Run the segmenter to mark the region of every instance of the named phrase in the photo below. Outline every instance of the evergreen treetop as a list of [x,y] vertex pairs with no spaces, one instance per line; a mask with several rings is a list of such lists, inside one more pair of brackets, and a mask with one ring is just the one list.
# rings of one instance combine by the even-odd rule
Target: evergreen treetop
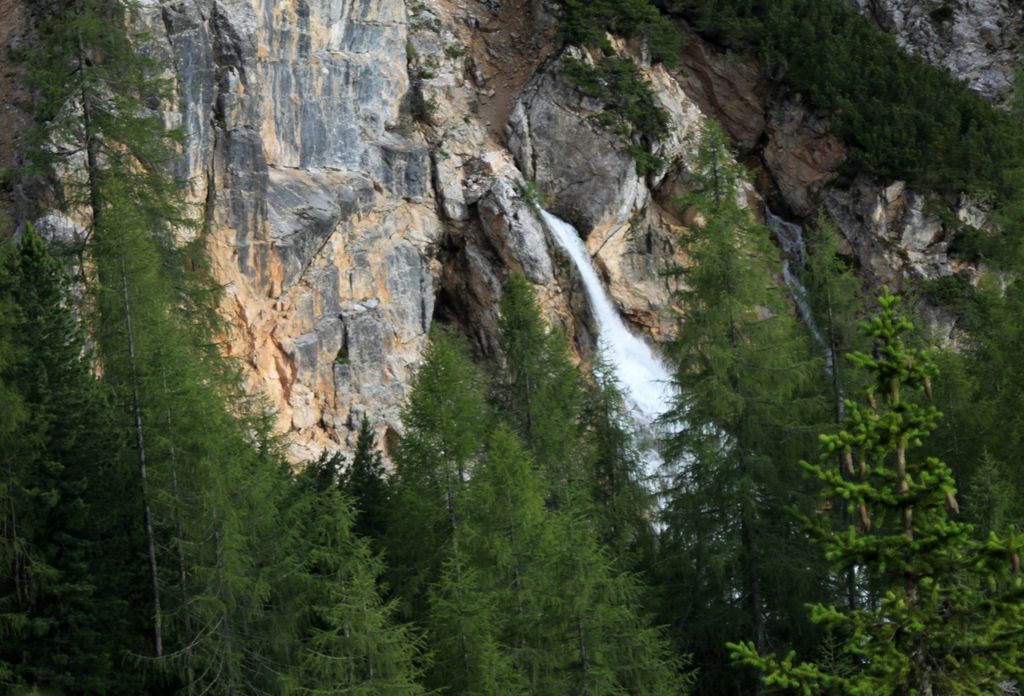
[[[734,657],[760,670],[765,684],[807,694],[998,694],[1006,682],[1024,677],[1024,579],[1020,574],[1020,553],[1024,536],[1014,532],[1002,538],[993,532],[984,542],[972,538],[970,525],[952,519],[959,509],[953,475],[939,458],[909,456],[935,428],[941,414],[933,405],[920,403],[919,395],[931,395],[931,381],[936,373],[933,351],[907,347],[904,337],[913,325],[895,311],[898,298],[885,292],[880,298],[881,311],[863,328],[875,345],[871,353],[851,353],[851,362],[874,377],[861,402],[847,402],[848,414],[841,432],[822,436],[821,463],[802,466],[822,484],[822,499],[842,499],[860,520],[841,530],[805,515],[803,521],[836,569],[860,567],[881,591],[876,605],[844,611],[822,603],[811,607],[811,619],[844,638],[843,650],[854,666],[852,674],[839,673],[812,662],[798,663],[791,654],[783,659],[761,656],[751,643],[730,644]],[[832,464],[837,457],[843,462],[843,472]]]

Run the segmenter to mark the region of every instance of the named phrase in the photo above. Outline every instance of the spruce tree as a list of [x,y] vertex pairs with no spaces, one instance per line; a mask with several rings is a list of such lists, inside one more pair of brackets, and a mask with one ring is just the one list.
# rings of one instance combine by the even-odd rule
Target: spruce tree
[[118,467],[118,443],[104,390],[92,374],[90,354],[85,351],[82,327],[73,311],[69,277],[29,224],[16,251],[7,247],[0,265],[0,291],[14,306],[11,342],[18,350],[4,380],[20,394],[25,416],[17,428],[0,435],[3,465],[3,505],[7,543],[0,593],[12,631],[0,649],[0,660],[11,665],[15,682],[87,693],[129,693],[142,687],[134,679],[113,679],[110,671],[122,667],[126,652],[139,648],[133,640],[134,607],[142,575],[112,561],[138,541],[131,525],[137,500],[115,483],[125,472]]
[[385,535],[389,497],[389,487],[380,451],[376,449],[375,435],[365,415],[361,422],[352,462],[341,476],[339,484],[342,491],[350,497],[355,505],[356,515],[354,530],[359,536],[371,539],[376,543]]
[[686,652],[693,650],[702,693],[731,692],[739,687],[722,645],[732,635],[751,636],[760,651],[778,643],[814,645],[808,626],[788,619],[804,603],[827,593],[827,572],[810,557],[795,556],[788,551],[794,532],[783,511],[811,493],[793,462],[811,445],[807,425],[825,409],[813,393],[814,379],[823,373],[823,367],[785,300],[778,274],[780,264],[767,232],[738,201],[743,170],[735,164],[724,134],[714,125],[703,133],[691,182],[692,192],[683,202],[699,214],[681,241],[689,263],[680,273],[685,287],[678,295],[682,326],[678,339],[669,346],[678,397],[665,417],[668,433],[664,447],[670,482],[657,572],[664,597],[662,619],[673,626]]
[[[864,567],[882,589],[877,605],[854,610],[821,604],[811,606],[811,618],[844,638],[843,649],[854,666],[852,674],[837,673],[815,662],[796,663],[793,653],[782,659],[761,655],[750,642],[730,645],[736,658],[759,669],[766,685],[806,694],[993,694],[1024,674],[1024,581],[1020,575],[1020,553],[1024,540],[1020,533],[1002,537],[992,533],[985,542],[972,539],[970,526],[953,519],[959,508],[951,469],[936,457],[915,457],[911,454],[934,429],[941,414],[934,405],[921,403],[920,395],[930,396],[936,371],[934,351],[909,348],[904,339],[913,326],[895,310],[899,299],[885,292],[879,299],[881,311],[863,327],[875,346],[871,353],[851,353],[851,362],[874,377],[861,402],[847,402],[849,412],[841,432],[822,436],[821,463],[803,467],[822,484],[822,499],[842,498],[857,514],[860,524],[837,529],[805,515],[804,522],[836,568]],[[832,464],[838,456],[852,477],[843,477]]]
[[300,613],[299,653],[293,661],[287,692],[303,694],[361,694],[367,696],[414,696],[424,692],[416,683],[418,647],[412,631],[393,622],[394,608],[381,600],[377,583],[384,565],[372,552],[369,541],[355,534],[355,514],[350,501],[337,488],[337,458],[324,458],[319,462],[311,464],[297,478],[300,500],[296,515],[299,566],[291,581],[291,591],[299,595]]

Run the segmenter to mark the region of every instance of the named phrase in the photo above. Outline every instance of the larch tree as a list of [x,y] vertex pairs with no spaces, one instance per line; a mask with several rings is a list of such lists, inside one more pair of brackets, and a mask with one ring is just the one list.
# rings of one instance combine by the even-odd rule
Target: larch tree
[[140,503],[137,515],[148,578],[151,647],[144,662],[189,690],[258,690],[272,678],[258,629],[264,622],[272,569],[256,565],[263,537],[274,527],[272,485],[275,472],[260,455],[247,424],[247,408],[232,367],[221,358],[213,335],[216,291],[202,263],[185,263],[203,257],[203,235],[188,249],[179,245],[176,234],[191,218],[181,203],[182,184],[170,174],[179,138],[165,127],[159,109],[172,96],[160,65],[139,50],[146,38],[132,32],[134,4],[119,0],[56,0],[36,6],[38,42],[28,53],[28,78],[37,92],[38,130],[32,155],[36,170],[52,176],[64,211],[87,227],[85,278],[88,315],[104,381],[122,413],[116,428],[122,439],[121,462],[133,462],[132,487]]
[[656,537],[653,522],[656,506],[655,491],[658,484],[647,479],[644,458],[643,444],[614,373],[602,354],[598,353],[593,360],[585,382],[581,415],[596,516],[601,541],[615,558],[619,559],[628,567],[635,567],[650,560],[655,551]]
[[[1002,537],[992,532],[984,542],[973,538],[970,525],[955,520],[959,507],[952,471],[938,458],[911,455],[935,428],[941,413],[928,400],[937,371],[933,351],[909,347],[904,339],[913,325],[897,313],[898,298],[885,292],[880,298],[881,311],[863,327],[874,345],[871,353],[851,353],[851,361],[874,378],[859,402],[850,402],[842,431],[821,437],[821,461],[803,466],[822,485],[822,499],[842,498],[856,514],[860,524],[837,528],[805,512],[804,523],[831,563],[840,569],[861,566],[882,590],[876,605],[852,610],[820,603],[811,607],[811,618],[843,638],[842,648],[852,668],[839,672],[813,662],[798,662],[792,653],[783,658],[762,655],[750,642],[731,645],[735,657],[760,670],[765,685],[804,694],[997,694],[1024,675],[1024,580],[1020,573],[1020,556],[1024,539],[1018,532]],[[832,463],[839,457],[849,476],[840,475]]]
[[384,563],[373,554],[369,540],[361,537],[355,532],[356,514],[350,499],[338,490],[337,459],[327,457],[309,465],[296,478],[300,499],[293,513],[297,530],[295,536],[299,566],[291,581],[291,591],[299,597],[299,653],[294,661],[285,692],[301,694],[352,694],[370,696],[417,696],[424,691],[417,683],[419,646],[412,632],[406,627],[393,622],[394,607],[382,600],[378,586]]
[[485,442],[490,420],[482,377],[468,355],[468,350],[461,340],[440,330],[434,330],[425,351],[423,361],[413,381],[410,397],[403,414],[404,432],[398,447],[386,535],[383,546],[389,564],[388,583],[398,599],[404,617],[422,619],[426,611],[426,595],[429,585],[439,578],[448,542],[459,523],[465,486]]
[[679,271],[684,288],[676,298],[683,324],[679,338],[669,346],[677,397],[664,419],[669,433],[664,443],[668,501],[663,513],[662,553],[656,570],[664,597],[662,619],[671,625],[685,649],[693,652],[703,694],[738,689],[724,644],[732,635],[750,636],[761,651],[779,643],[814,645],[809,630],[790,619],[803,603],[821,596],[826,568],[815,567],[812,555],[794,557],[787,549],[796,532],[783,511],[811,493],[794,463],[812,444],[807,423],[824,409],[813,393],[814,379],[824,372],[782,291],[777,251],[770,245],[768,232],[740,202],[743,169],[735,163],[722,130],[710,125],[702,135],[690,193],[682,203],[695,209],[698,217],[681,240],[689,264]]
[[495,401],[532,453],[535,462],[553,486],[552,501],[558,497],[557,487],[586,486],[578,444],[581,395],[579,375],[568,359],[566,338],[562,332],[548,329],[539,309],[534,289],[521,273],[513,272],[507,281],[499,305],[498,338],[501,351],[501,363],[494,389]]

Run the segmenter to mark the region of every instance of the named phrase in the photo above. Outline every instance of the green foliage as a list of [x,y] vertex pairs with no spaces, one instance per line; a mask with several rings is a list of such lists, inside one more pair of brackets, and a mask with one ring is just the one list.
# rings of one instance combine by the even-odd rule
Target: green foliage
[[605,361],[603,353],[598,353],[593,360],[588,378],[584,383],[582,419],[585,428],[583,438],[588,447],[589,479],[591,483],[597,530],[600,540],[615,558],[627,565],[638,565],[653,555],[656,542],[651,520],[656,484],[646,479],[641,448],[652,443],[641,441],[642,435],[634,425],[612,367]]
[[873,353],[851,353],[853,365],[872,374],[875,382],[865,390],[865,403],[848,402],[849,413],[840,432],[822,436],[821,464],[802,466],[822,484],[822,500],[840,499],[859,515],[860,524],[837,529],[806,514],[802,519],[836,569],[861,568],[879,590],[878,602],[861,609],[841,610],[823,603],[811,606],[811,619],[845,638],[843,649],[856,666],[852,673],[832,671],[822,664],[795,662],[793,653],[782,659],[765,655],[750,643],[729,645],[735,657],[761,671],[764,684],[800,693],[885,694],[967,693],[984,694],[999,692],[1001,683],[1024,676],[1022,629],[1024,618],[1024,584],[1019,573],[1022,536],[1015,533],[1003,538],[992,533],[985,542],[972,539],[970,526],[950,518],[958,508],[953,472],[938,458],[909,456],[934,429],[941,414],[934,406],[920,404],[915,395],[931,393],[931,381],[937,372],[932,351],[909,348],[903,339],[913,326],[896,312],[897,298],[885,292],[880,298],[881,312],[863,326],[874,345]]
[[948,309],[962,315],[970,312],[975,302],[975,289],[969,277],[959,274],[954,274],[921,281],[916,289],[922,298],[934,305]]
[[542,195],[538,183],[534,178],[517,182],[516,187],[517,191],[522,198],[534,208],[538,208],[543,207]]
[[360,426],[352,462],[341,476],[339,482],[340,489],[349,496],[355,505],[356,515],[353,529],[358,536],[379,541],[385,534],[390,493],[381,454],[376,448],[376,436],[365,414]]
[[607,52],[612,51],[605,32],[627,37],[641,37],[645,39],[653,61],[660,62],[673,66],[677,64],[683,43],[682,34],[658,9],[650,0],[599,0],[588,2],[581,0],[567,0],[560,5],[559,35],[569,44],[599,48]]
[[627,150],[636,160],[638,174],[645,175],[659,169],[665,163],[650,151],[657,141],[668,133],[668,115],[658,103],[649,85],[631,59],[609,56],[593,64],[570,57],[563,58],[561,66],[562,74],[572,81],[582,93],[601,102],[604,110],[599,117],[602,125],[613,128],[619,133]]
[[0,396],[8,422],[0,431],[0,559],[0,683],[39,684],[86,693],[133,693],[144,686],[139,678],[112,679],[109,672],[121,667],[128,651],[135,649],[133,594],[142,590],[141,575],[114,561],[139,540],[132,530],[139,497],[117,490],[125,472],[117,466],[118,443],[112,426],[115,415],[100,384],[93,376],[80,325],[73,312],[70,280],[34,230],[28,225],[16,250],[11,243],[0,249],[0,323],[8,305],[11,334],[0,333],[0,353],[13,349],[0,373]]
[[556,330],[548,331],[542,318],[533,288],[521,273],[513,273],[507,282],[499,306],[498,337],[502,355],[502,364],[494,388],[494,397],[499,410],[512,425],[550,481],[567,485],[580,479],[581,460],[578,448],[580,399],[579,378],[567,355],[567,342],[563,333]]
[[808,97],[811,105],[832,115],[834,128],[852,148],[848,169],[867,171],[881,178],[905,178],[918,188],[946,191],[1005,190],[1004,170],[1019,163],[1024,148],[1014,116],[997,109],[943,71],[904,51],[889,34],[884,34],[842,0],[781,0],[769,3],[746,0],[670,0],[666,7],[686,17],[698,30],[732,49],[754,49],[771,73]]
[[[1001,477],[1016,491],[1024,484],[1024,473],[1015,463],[1024,444],[1024,402],[1024,371],[1020,357],[1024,344],[1024,326],[1020,320],[1024,309],[1024,285],[1019,278],[1004,288],[1003,280],[986,276],[975,290],[973,310],[976,318],[962,358],[962,374],[963,388],[941,402],[945,410],[954,409],[955,422],[948,427],[954,431],[945,434],[945,453],[957,457],[953,462],[960,482],[968,494],[965,509],[972,518],[979,520],[989,511],[973,509],[970,505],[979,470],[993,466],[1002,472]],[[1017,506],[1005,522],[1024,527],[1024,512]]]
[[466,347],[458,338],[436,329],[432,334],[421,365],[413,381],[409,401],[403,413],[404,433],[399,443],[384,547],[389,563],[388,583],[396,594],[404,617],[422,619],[426,614],[426,591],[440,575],[446,547],[457,525],[465,486],[477,457],[485,443],[490,422],[483,380],[470,358]]
[[827,389],[835,406],[835,423],[841,423],[843,418],[845,394],[855,386],[856,375],[845,370],[842,357],[852,350],[863,348],[862,334],[856,329],[865,305],[861,280],[856,277],[850,264],[838,252],[839,233],[831,222],[822,215],[816,223],[805,230],[805,237],[809,252],[805,267],[800,272],[801,279],[808,292],[808,299],[816,324],[820,328],[827,352],[826,365]]
[[824,372],[804,332],[797,326],[776,278],[779,261],[765,228],[754,223],[749,210],[740,207],[736,194],[743,172],[734,162],[722,131],[712,126],[702,136],[691,184],[694,190],[684,203],[695,207],[705,222],[692,225],[680,243],[689,262],[680,272],[686,288],[675,297],[685,323],[669,350],[677,396],[665,418],[669,426],[665,444],[666,475],[670,478],[657,574],[663,597],[661,620],[678,629],[676,636],[684,652],[692,652],[699,672],[698,690],[702,693],[730,693],[745,689],[741,675],[730,669],[723,645],[730,635],[752,636],[760,646],[780,642],[808,651],[813,644],[813,631],[791,619],[803,602],[822,597],[826,591],[824,565],[790,549],[794,531],[782,511],[811,494],[792,462],[813,445],[805,431],[823,409],[814,380]]
[[371,551],[369,541],[355,534],[356,514],[349,502],[337,489],[337,458],[322,458],[299,474],[296,481],[300,497],[299,504],[293,509],[296,538],[301,545],[296,555],[300,563],[290,589],[300,607],[299,654],[292,661],[286,692],[300,694],[355,694],[363,696],[416,696],[425,692],[416,682],[418,675],[416,664],[419,647],[409,628],[392,623],[393,607],[384,603],[379,594],[377,582],[384,565]]

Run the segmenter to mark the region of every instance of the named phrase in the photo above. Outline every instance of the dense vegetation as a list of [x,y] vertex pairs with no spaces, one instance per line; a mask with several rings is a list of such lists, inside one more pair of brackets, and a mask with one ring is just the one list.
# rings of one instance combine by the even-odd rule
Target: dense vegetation
[[656,171],[664,164],[661,158],[651,153],[653,148],[668,132],[668,116],[658,103],[649,85],[634,63],[627,58],[609,56],[593,64],[569,57],[562,58],[561,72],[585,95],[599,100],[603,109],[596,117],[601,126],[613,128],[619,133],[628,152],[634,157],[638,174],[642,176]]
[[648,0],[599,0],[587,2],[583,0],[567,0],[560,5],[559,35],[567,42],[576,45],[593,46],[609,52],[611,48],[606,35],[610,32],[616,35],[641,38],[650,52],[653,61],[674,65],[678,62],[683,40],[682,34],[671,21],[662,15],[657,6]]
[[[1024,136],[1020,130],[1019,99],[1014,110],[999,109],[942,70],[901,49],[892,36],[882,33],[843,0],[660,0],[632,0],[628,2],[564,3],[560,27],[565,41],[607,50],[606,31],[645,38],[653,60],[675,64],[682,36],[669,18],[684,18],[699,34],[732,51],[754,54],[771,77],[805,96],[811,107],[831,117],[835,131],[851,148],[845,171],[850,174],[864,172],[882,179],[905,179],[915,188],[949,194],[967,193],[997,203],[1011,244],[991,240],[965,229],[955,252],[983,257],[999,264],[1007,247],[1017,244],[1015,230],[1024,219],[1014,201],[1023,198]],[[933,21],[942,21],[942,12],[933,14]],[[660,7],[663,18],[654,17]]]
[[[177,140],[148,109],[167,96],[158,65],[137,54],[124,31],[126,6],[107,0],[57,0],[38,9],[39,46],[28,55],[39,108],[31,177],[72,171],[59,204],[86,224],[88,237],[70,250],[47,246],[29,225],[0,244],[0,685],[10,692],[418,695],[586,694],[592,696],[756,693],[760,679],[779,691],[856,694],[1001,693],[1024,679],[1024,585],[1020,573],[1023,473],[1015,463],[1024,445],[1024,282],[982,284],[972,299],[973,329],[961,354],[916,348],[923,339],[883,293],[880,313],[857,329],[870,310],[824,222],[811,232],[812,253],[799,271],[826,345],[818,347],[791,312],[767,233],[736,200],[739,170],[721,131],[704,133],[684,202],[702,218],[683,242],[688,260],[676,302],[688,322],[668,351],[675,391],[662,436],[661,505],[644,468],[651,456],[632,427],[618,386],[598,355],[589,367],[572,364],[565,335],[545,321],[530,283],[514,272],[505,281],[498,313],[497,352],[483,369],[458,334],[436,327],[412,387],[389,475],[365,420],[351,462],[330,454],[295,467],[285,464],[265,405],[244,395],[238,373],[216,346],[218,292],[204,267],[204,229],[180,203],[180,184],[168,175]],[[196,242],[180,244],[175,232],[195,225]]]
[[1024,147],[1015,116],[998,110],[943,71],[900,49],[893,37],[878,31],[871,23],[841,0],[787,0],[767,2],[740,0],[668,0],[667,8],[692,20],[696,28],[730,49],[756,52],[769,73],[805,95],[813,106],[833,115],[837,132],[855,148],[849,166],[885,178],[903,178],[920,187],[949,192],[1001,192],[1005,168],[1021,163]]

